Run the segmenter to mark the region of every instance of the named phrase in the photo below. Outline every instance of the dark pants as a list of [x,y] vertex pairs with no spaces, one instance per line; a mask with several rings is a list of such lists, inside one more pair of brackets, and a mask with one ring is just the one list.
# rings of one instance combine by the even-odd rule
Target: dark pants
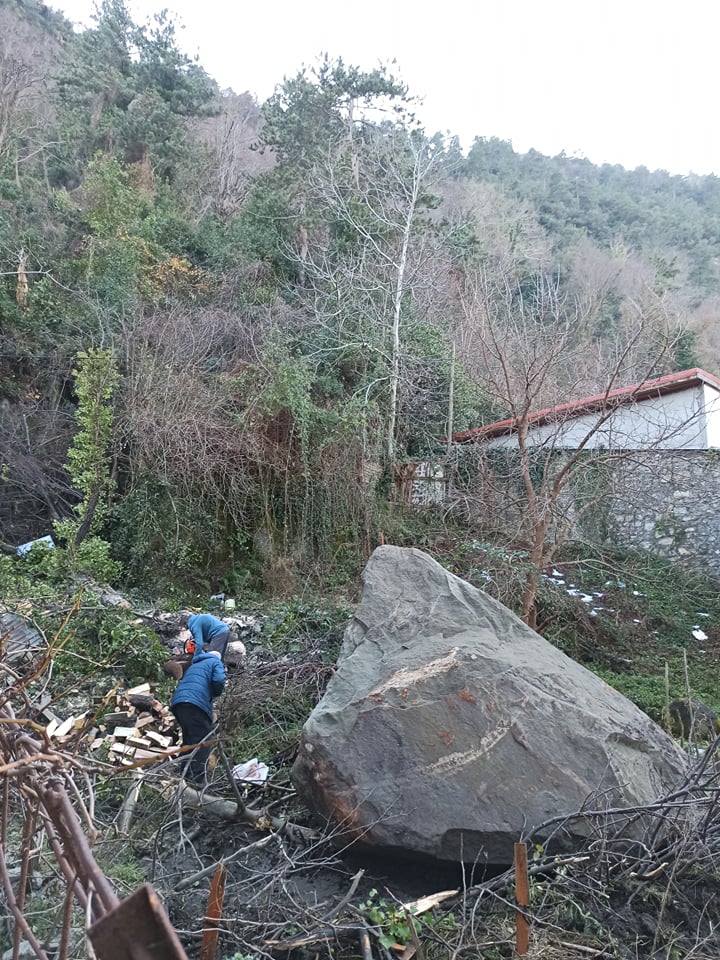
[[226,648],[230,637],[230,632],[229,629],[212,638],[212,639],[204,649],[204,652],[209,652],[216,651],[220,652],[222,661],[224,662]]
[[[172,706],[172,711],[181,727],[184,747],[200,743],[209,735],[213,727],[212,720],[205,711],[191,703],[180,702]],[[195,783],[200,785],[204,783],[206,765],[211,749],[207,744],[196,748],[192,754],[183,754],[185,775]]]

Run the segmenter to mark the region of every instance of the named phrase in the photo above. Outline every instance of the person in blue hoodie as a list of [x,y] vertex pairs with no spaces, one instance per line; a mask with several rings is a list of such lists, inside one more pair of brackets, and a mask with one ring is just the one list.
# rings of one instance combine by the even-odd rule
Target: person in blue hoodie
[[229,627],[220,619],[210,614],[189,615],[187,619],[187,626],[194,638],[196,651],[219,651],[223,662],[230,635]]
[[210,752],[210,746],[205,743],[213,727],[213,701],[222,694],[226,681],[226,675],[219,650],[204,652],[199,646],[189,667],[175,689],[170,706],[182,730],[183,746],[197,745],[185,767],[185,775],[197,785],[204,784],[206,763]]

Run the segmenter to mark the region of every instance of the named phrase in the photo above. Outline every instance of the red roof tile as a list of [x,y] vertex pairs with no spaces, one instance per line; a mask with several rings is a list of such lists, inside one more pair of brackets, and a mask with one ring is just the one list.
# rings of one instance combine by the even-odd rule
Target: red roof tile
[[[534,426],[540,426],[561,419],[573,418],[588,412],[593,412],[679,391],[704,383],[709,385],[720,391],[720,378],[706,372],[699,368],[670,374],[641,383],[621,388],[535,412],[528,417],[528,422]],[[494,437],[513,432],[517,422],[515,417],[454,434],[452,440],[458,443],[465,443]]]

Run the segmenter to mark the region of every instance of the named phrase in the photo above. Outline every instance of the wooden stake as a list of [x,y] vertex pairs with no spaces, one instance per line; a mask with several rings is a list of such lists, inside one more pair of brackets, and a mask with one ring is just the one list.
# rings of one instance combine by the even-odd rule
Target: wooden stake
[[527,847],[525,843],[515,843],[514,848],[516,894],[516,901],[518,908],[516,912],[516,943],[515,948],[517,956],[523,956],[528,953],[529,945],[529,923],[525,912],[529,905],[529,888],[527,858]]
[[219,931],[218,925],[222,916],[226,877],[226,869],[222,861],[220,862],[214,875],[210,890],[200,953],[200,960],[215,960]]

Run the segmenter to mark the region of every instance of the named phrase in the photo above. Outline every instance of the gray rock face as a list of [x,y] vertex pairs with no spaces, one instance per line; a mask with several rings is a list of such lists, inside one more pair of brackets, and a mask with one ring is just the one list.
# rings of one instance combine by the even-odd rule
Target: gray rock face
[[648,803],[672,789],[687,770],[687,757],[664,732],[628,700],[523,624],[510,610],[447,571],[420,550],[387,546],[376,549],[365,570],[363,598],[345,634],[337,668],[324,697],[305,725],[292,779],[309,807],[370,850],[429,856],[440,860],[509,863],[520,832],[556,816],[574,813],[592,798],[596,806]]

